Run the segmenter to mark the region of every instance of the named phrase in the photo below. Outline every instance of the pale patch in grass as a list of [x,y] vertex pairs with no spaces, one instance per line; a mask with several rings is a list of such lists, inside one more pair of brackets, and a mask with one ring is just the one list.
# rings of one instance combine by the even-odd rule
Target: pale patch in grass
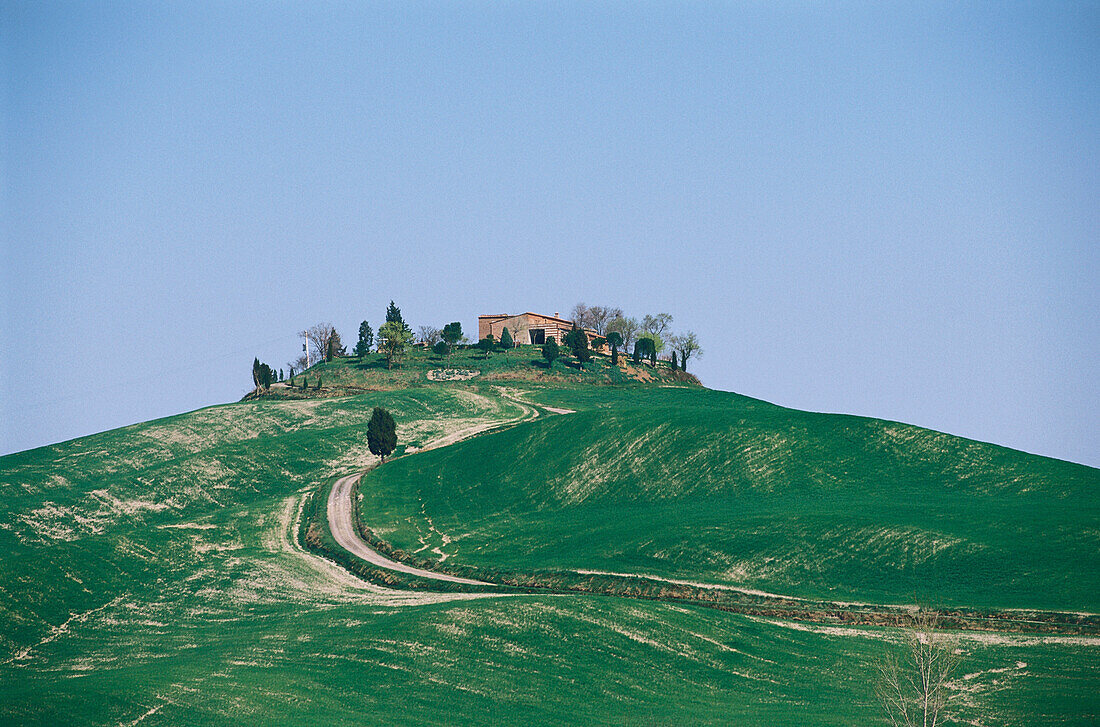
[[464,381],[472,379],[479,375],[481,371],[460,369],[433,369],[426,372],[426,377],[432,381]]

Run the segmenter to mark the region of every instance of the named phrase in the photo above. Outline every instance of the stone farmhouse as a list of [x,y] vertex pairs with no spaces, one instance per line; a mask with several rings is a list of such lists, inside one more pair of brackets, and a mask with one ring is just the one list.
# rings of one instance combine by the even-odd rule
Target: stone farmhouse
[[[573,321],[562,318],[557,312],[553,316],[529,312],[518,314],[492,314],[478,316],[478,339],[483,339],[490,334],[499,342],[504,328],[508,329],[514,341],[518,344],[526,344],[541,345],[551,338],[556,339],[560,345],[573,326]],[[599,336],[593,329],[585,329],[590,342]],[[603,352],[606,346],[594,349]]]

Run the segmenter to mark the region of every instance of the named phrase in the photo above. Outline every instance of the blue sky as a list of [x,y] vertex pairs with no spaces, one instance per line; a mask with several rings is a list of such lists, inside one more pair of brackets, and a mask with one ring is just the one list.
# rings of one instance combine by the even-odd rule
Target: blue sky
[[1095,3],[675,3],[0,3],[2,217],[0,453],[18,450],[237,398],[249,388],[252,357],[283,365],[296,355],[298,329],[329,320],[350,340],[364,317],[377,326],[391,297],[414,326],[461,320],[469,329],[483,311],[567,311],[577,302],[619,305],[635,316],[664,311],[700,337],[706,354],[694,366],[704,383],[799,408],[896,419],[1056,457],[1100,466],[1100,251],[1100,6]]

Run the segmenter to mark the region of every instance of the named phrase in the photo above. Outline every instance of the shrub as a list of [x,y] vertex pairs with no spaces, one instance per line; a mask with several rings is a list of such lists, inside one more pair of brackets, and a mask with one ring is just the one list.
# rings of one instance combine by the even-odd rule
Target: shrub
[[547,362],[547,368],[549,369],[560,355],[560,348],[555,338],[550,338],[542,347],[542,356]]

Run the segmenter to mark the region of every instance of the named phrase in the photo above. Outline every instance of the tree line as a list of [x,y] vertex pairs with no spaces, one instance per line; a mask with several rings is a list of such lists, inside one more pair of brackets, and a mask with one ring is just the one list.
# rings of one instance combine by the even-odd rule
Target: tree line
[[667,313],[647,314],[640,320],[625,315],[621,308],[610,306],[589,306],[581,302],[574,306],[571,315],[576,327],[590,329],[605,340],[612,349],[612,363],[617,365],[619,350],[630,353],[633,363],[637,364],[646,359],[654,366],[662,352],[669,351],[668,359],[673,367],[686,372],[688,359],[701,357],[703,353],[697,335],[691,331],[677,333],[672,330],[673,316]]

